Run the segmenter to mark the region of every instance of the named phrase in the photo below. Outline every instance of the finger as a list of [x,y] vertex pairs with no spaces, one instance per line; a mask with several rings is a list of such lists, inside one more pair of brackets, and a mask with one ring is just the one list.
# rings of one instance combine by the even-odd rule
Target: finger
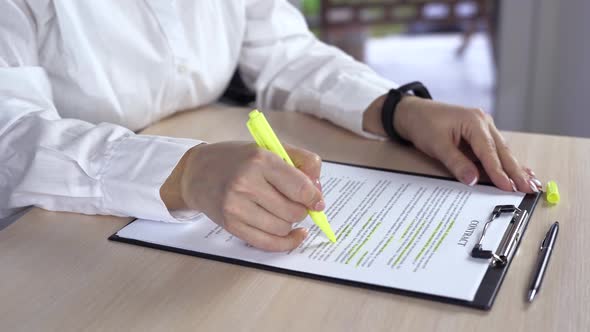
[[439,144],[438,148],[435,152],[435,157],[443,162],[446,168],[451,171],[458,180],[467,185],[472,186],[476,184],[479,178],[479,173],[475,164],[462,153],[451,141],[445,144]]
[[293,201],[304,205],[306,208],[317,211],[322,211],[326,206],[320,191],[304,173],[286,164],[279,158],[272,158],[269,162],[268,166],[263,174],[266,180],[281,193],[289,199]]
[[269,183],[265,182],[261,184],[252,199],[260,206],[277,217],[289,223],[294,223],[299,222],[307,216],[307,210],[304,205],[295,202],[290,200]]
[[495,142],[490,133],[487,125],[484,126],[480,121],[479,125],[475,125],[472,129],[469,135],[465,138],[472,148],[476,156],[477,156],[491,180],[498,188],[508,191],[512,191],[512,185],[509,178],[504,171],[497,152]]
[[543,190],[543,185],[541,181],[540,181],[535,173],[531,168],[527,167],[523,167],[523,171],[527,173],[530,177],[533,182],[536,186],[538,190]]
[[292,229],[292,224],[274,215],[265,209],[250,200],[241,209],[240,219],[247,224],[260,230],[267,233],[279,236],[286,236]]
[[319,182],[321,171],[321,165],[322,161],[319,155],[310,151],[300,148],[285,144],[285,148],[290,157],[297,168],[309,177],[321,191],[321,186]]
[[502,165],[506,173],[513,182],[517,190],[525,193],[538,192],[536,185],[518,162],[510,150],[501,134],[494,125],[490,124],[490,132],[495,142],[499,157]]
[[532,177],[537,177],[536,173],[530,168],[528,167],[523,167],[523,170]]
[[308,232],[305,228],[298,228],[291,231],[285,236],[280,236],[274,235],[264,232],[241,221],[236,221],[226,225],[226,230],[251,245],[262,250],[275,252],[288,251],[296,248],[306,239]]

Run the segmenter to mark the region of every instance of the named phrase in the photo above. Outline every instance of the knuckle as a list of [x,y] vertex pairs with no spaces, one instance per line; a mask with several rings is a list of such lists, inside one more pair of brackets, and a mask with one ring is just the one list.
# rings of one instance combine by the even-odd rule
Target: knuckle
[[232,220],[232,218],[239,216],[239,212],[240,210],[237,203],[235,201],[231,195],[227,195],[222,201],[221,210],[223,216],[226,221],[226,226],[227,224],[227,220]]
[[464,115],[464,119],[463,120],[468,126],[470,128],[473,130],[477,129],[479,126],[480,128],[481,120],[476,114],[472,112],[469,112]]
[[276,235],[281,236],[283,237],[288,235],[289,234],[291,230],[291,226],[288,224],[282,223],[282,224],[277,226],[276,229]]
[[502,151],[506,153],[511,153],[511,150],[507,143],[503,140],[501,140],[495,143],[498,150]]
[[491,157],[496,153],[494,144],[487,139],[483,140],[485,141],[481,145],[474,149],[474,151],[480,160],[481,158],[483,162],[485,158],[486,160]]
[[473,111],[472,112],[477,118],[482,119],[486,119],[486,113],[483,109],[479,108],[475,108],[471,110]]
[[476,129],[483,128],[485,123],[485,120],[479,115],[477,111],[471,111],[467,113],[466,114],[466,121],[472,128]]
[[473,132],[473,143],[471,144],[473,149],[476,153],[490,153],[496,148],[495,142],[492,137],[486,129],[486,128],[481,127]]
[[250,197],[253,195],[252,191],[252,187],[249,182],[246,176],[243,174],[235,177],[228,183],[228,195],[237,194],[241,194]]
[[310,163],[315,166],[320,166],[322,162],[322,161],[321,157],[317,154],[315,153],[311,153],[310,158]]
[[306,218],[307,214],[307,210],[303,206],[300,206],[293,208],[289,215],[289,219],[287,221],[291,223],[294,223],[299,222]]
[[488,136],[485,138],[485,142],[486,148],[487,149],[492,152],[495,153],[497,147],[496,143],[493,139],[493,138]]
[[488,149],[492,149],[496,147],[496,143],[493,138],[485,134],[483,138],[484,148]]
[[268,157],[268,153],[261,148],[256,148],[252,150],[252,151],[248,156],[248,163],[256,165],[262,164],[266,162],[267,162]]
[[225,219],[223,226],[225,230],[234,235],[236,234],[236,221],[232,219]]

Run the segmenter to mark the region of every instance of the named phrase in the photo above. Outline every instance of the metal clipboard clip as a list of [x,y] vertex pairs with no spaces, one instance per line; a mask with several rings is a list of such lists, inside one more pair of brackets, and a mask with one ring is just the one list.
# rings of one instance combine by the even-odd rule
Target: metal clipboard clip
[[[528,221],[528,214],[526,210],[522,210],[513,205],[499,205],[494,208],[489,219],[484,226],[481,236],[478,242],[474,247],[471,253],[472,258],[492,259],[491,265],[495,267],[500,267],[504,266],[512,259],[522,235],[525,227]],[[503,213],[512,213],[513,217],[506,230],[499,246],[495,253],[491,250],[484,250],[482,243],[490,224]]]

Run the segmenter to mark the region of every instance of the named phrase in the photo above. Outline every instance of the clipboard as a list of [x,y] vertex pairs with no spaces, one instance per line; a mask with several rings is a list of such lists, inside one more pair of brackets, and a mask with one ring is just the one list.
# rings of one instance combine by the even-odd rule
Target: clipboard
[[[471,256],[477,259],[489,260],[489,265],[472,301],[465,300],[390,287],[338,278],[330,276],[284,268],[203,252],[179,248],[121,236],[117,234],[136,220],[131,222],[116,233],[110,236],[108,240],[136,245],[233,264],[270,271],[341,284],[414,297],[473,308],[483,310],[490,310],[499,291],[526,231],[532,215],[541,194],[537,194],[526,194],[518,206],[512,205],[498,205],[491,208],[488,219],[480,221],[485,223],[483,234],[479,234],[477,243],[471,251]],[[482,244],[487,229],[500,215],[513,214],[510,222],[504,233],[499,247],[493,251]],[[456,182],[457,180],[448,178],[380,168],[328,161],[329,163],[388,172]]]

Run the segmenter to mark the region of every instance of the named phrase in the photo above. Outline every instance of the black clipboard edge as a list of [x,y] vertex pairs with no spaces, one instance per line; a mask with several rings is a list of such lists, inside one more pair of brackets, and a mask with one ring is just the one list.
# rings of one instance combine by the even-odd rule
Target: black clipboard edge
[[522,233],[518,242],[515,254],[510,261],[508,261],[506,265],[500,268],[490,266],[487,271],[473,300],[473,305],[484,310],[489,310],[492,306],[513,260],[517,257],[516,253],[517,253],[523,238],[530,223],[533,213],[541,195],[540,193],[536,194],[526,194],[519,206],[520,209],[525,209],[528,213],[528,218],[523,228]]
[[183,249],[132,239],[126,238],[113,234],[108,239],[113,241],[136,245],[176,253],[242,266],[306,278],[315,280],[331,282],[339,284],[401,295],[447,303],[483,309],[486,309],[479,306],[470,301],[463,300],[423,293],[416,292],[395,288],[371,284],[310,273],[270,266],[232,258]]
[[[118,242],[146,247],[191,256],[253,268],[317,280],[378,291],[417,298],[473,308],[483,310],[490,310],[498,293],[510,265],[516,254],[512,258],[504,267],[500,268],[489,267],[472,302],[464,300],[394,288],[327,276],[270,266],[237,259],[167,246],[144,241],[117,236],[118,231],[107,239]],[[330,163],[409,175],[458,182],[456,179],[447,177],[397,170],[333,161],[323,160]],[[518,208],[527,210],[529,214],[529,219],[523,230],[523,234],[517,246],[516,252],[523,238],[539,198],[541,194],[526,194]],[[490,183],[480,183],[480,185],[494,186]],[[122,229],[136,220],[134,219],[125,225]]]

